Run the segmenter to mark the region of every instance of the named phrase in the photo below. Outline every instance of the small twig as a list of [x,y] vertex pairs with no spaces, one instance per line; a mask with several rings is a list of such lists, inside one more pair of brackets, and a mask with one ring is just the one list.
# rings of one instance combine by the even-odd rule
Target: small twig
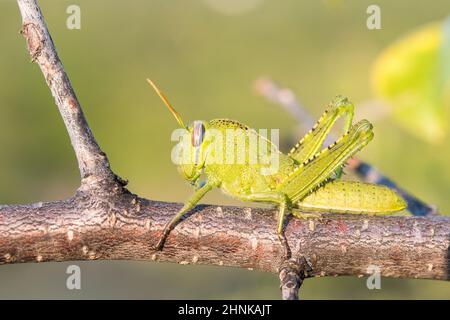
[[[180,223],[170,234],[162,252],[153,249],[165,225],[183,205],[142,199],[130,193],[106,190],[102,196],[82,193],[68,200],[28,205],[16,205],[0,206],[0,264],[32,262],[90,260],[139,260],[251,268],[277,274],[284,260],[284,250],[277,238],[275,213],[274,209],[251,208],[251,218],[247,213],[250,208],[206,205],[198,206],[195,213]],[[369,274],[368,267],[373,264],[379,267],[381,276],[399,278],[449,279],[450,218],[441,216],[424,217],[374,216],[324,213],[321,219],[291,219],[286,227],[286,234],[294,258],[304,256],[311,264],[313,271],[308,276],[330,276],[347,275],[360,276]]]
[[[407,208],[414,216],[420,216],[437,215],[437,210],[436,206],[430,205],[424,202],[402,188],[372,165],[355,157],[348,162],[347,169],[353,172],[362,180],[366,182],[384,185],[394,190],[402,196],[407,203]],[[290,113],[296,120],[302,128],[308,127],[309,128],[314,125],[314,120],[307,110],[305,106],[299,103],[294,93],[290,89],[279,87],[275,82],[268,78],[261,78],[256,81],[255,87],[257,92],[270,101],[277,105],[282,107]],[[324,143],[329,144],[333,142],[329,134]]]
[[280,268],[279,276],[280,282],[280,287],[282,294],[282,300],[299,300],[298,292],[305,278],[312,269],[306,259],[302,255],[302,257],[295,259],[293,258],[285,261]]

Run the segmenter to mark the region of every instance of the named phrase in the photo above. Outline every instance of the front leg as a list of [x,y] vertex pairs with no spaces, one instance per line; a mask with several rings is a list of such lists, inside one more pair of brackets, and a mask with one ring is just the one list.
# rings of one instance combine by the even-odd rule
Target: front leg
[[165,242],[170,232],[181,218],[183,217],[183,215],[193,208],[200,200],[204,195],[212,189],[213,185],[207,183],[195,191],[194,195],[187,201],[183,207],[166,225],[160,237],[158,242],[155,247],[156,250],[162,250]]

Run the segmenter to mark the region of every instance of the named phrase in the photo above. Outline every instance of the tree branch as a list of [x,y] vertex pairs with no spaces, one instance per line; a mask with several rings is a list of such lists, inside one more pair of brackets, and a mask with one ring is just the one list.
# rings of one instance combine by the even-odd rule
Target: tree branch
[[88,183],[96,182],[103,179],[114,179],[116,178],[110,169],[109,162],[106,156],[97,143],[88,125],[78,100],[67,75],[59,58],[43,17],[37,2],[33,0],[17,0],[22,18],[22,33],[27,41],[28,49],[33,62],[38,64],[50,89],[66,127],[77,158],[83,184]]
[[449,279],[449,251],[450,219],[443,217],[381,217],[357,215],[324,214],[322,219],[291,219],[286,228],[286,235],[291,247],[295,263],[283,261],[283,250],[277,239],[275,210],[212,206],[197,206],[188,218],[181,222],[170,234],[162,252],[152,250],[167,221],[180,209],[181,205],[143,199],[129,192],[111,170],[107,158],[94,139],[68,78],[59,59],[37,3],[32,0],[17,0],[23,19],[23,31],[31,57],[40,66],[64,121],[77,157],[83,185],[72,198],[54,202],[25,205],[0,205],[0,264],[32,262],[103,259],[144,260],[174,262],[182,264],[202,264],[250,268],[279,274],[284,298],[295,298],[297,289],[305,276],[350,275],[365,275],[369,265],[378,265],[383,276],[408,278]]
[[[157,252],[152,249],[166,222],[181,208],[180,204],[167,203],[143,199],[123,190],[105,190],[103,194],[92,195],[83,193],[64,201],[17,206],[4,206],[0,208],[0,263],[102,259],[107,260],[142,260],[172,262],[183,264],[202,264],[248,268],[277,273],[283,262],[283,251],[276,234],[276,210],[266,209],[212,206],[197,206],[193,213],[178,225],[169,236],[163,251]],[[321,220],[290,219],[286,229],[286,235],[292,250],[293,258],[305,257],[312,267],[311,276],[344,275],[366,275],[369,264],[379,266],[383,276],[404,278],[449,279],[450,219],[445,217],[387,217],[341,214],[324,214]]]

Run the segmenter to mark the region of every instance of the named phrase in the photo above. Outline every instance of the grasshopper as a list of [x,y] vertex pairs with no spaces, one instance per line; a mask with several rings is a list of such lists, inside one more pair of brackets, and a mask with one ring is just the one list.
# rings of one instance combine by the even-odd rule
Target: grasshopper
[[[182,208],[166,225],[154,249],[161,250],[170,232],[181,218],[199,202],[205,194],[214,188],[220,188],[225,194],[244,201],[273,203],[278,206],[277,231],[278,238],[283,247],[286,259],[291,256],[290,248],[284,233],[284,222],[287,211],[299,218],[320,218],[320,212],[386,214],[401,210],[406,207],[405,201],[391,189],[379,185],[339,179],[345,162],[373,139],[372,125],[368,120],[362,120],[353,125],[354,106],[346,97],[336,96],[314,126],[287,154],[280,152],[276,146],[269,141],[268,148],[279,157],[278,169],[274,172],[262,174],[261,169],[266,165],[262,162],[251,162],[248,153],[244,148],[237,146],[237,155],[245,153],[240,163],[217,163],[209,160],[214,154],[214,150],[222,150],[215,135],[207,134],[212,131],[224,134],[228,130],[239,130],[238,136],[248,144],[252,138],[263,139],[255,130],[237,121],[225,119],[216,119],[209,121],[194,121],[186,126],[181,117],[162,92],[151,80],[146,79],[184,130],[184,137],[190,142],[184,145],[184,151],[195,160],[189,163],[181,163],[178,168],[183,178],[196,187],[195,192]],[[334,143],[322,149],[322,145],[334,124],[341,115],[345,117],[344,134]],[[204,182],[200,182],[201,175],[207,178]]]

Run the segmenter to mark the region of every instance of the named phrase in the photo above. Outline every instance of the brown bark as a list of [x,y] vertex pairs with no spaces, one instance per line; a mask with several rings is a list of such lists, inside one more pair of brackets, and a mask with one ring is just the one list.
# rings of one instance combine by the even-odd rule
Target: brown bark
[[[210,206],[198,206],[190,216],[176,226],[168,238],[163,251],[157,252],[152,249],[165,223],[181,208],[180,204],[167,203],[142,199],[115,185],[105,185],[93,192],[80,192],[73,198],[63,201],[20,206],[3,206],[0,210],[0,263],[102,259],[147,260],[173,262],[184,264],[207,264],[251,268],[276,273],[283,262],[283,253],[276,234],[276,210],[250,208]],[[369,265],[380,266],[382,276],[410,278],[448,279],[450,219],[442,217],[376,217],[342,214],[324,214],[321,220],[314,219],[304,220],[293,218],[288,223],[286,233],[294,258],[304,256],[311,265],[313,276],[337,275],[365,275]]]

